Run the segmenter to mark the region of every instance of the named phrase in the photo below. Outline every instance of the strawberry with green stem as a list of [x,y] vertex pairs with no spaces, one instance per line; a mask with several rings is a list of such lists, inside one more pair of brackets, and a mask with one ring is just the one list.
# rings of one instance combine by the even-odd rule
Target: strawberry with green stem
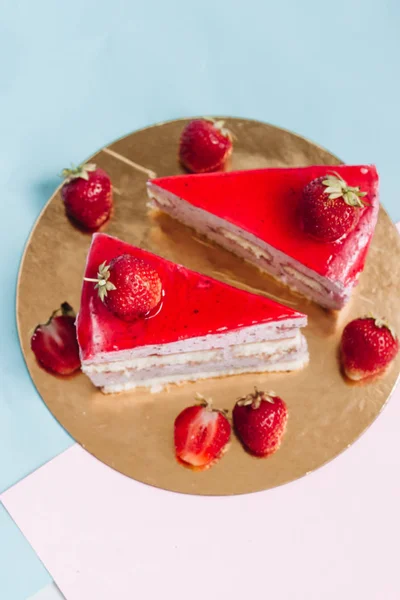
[[113,205],[112,188],[110,179],[107,173],[93,164],[89,163],[63,170],[62,174],[64,181],[61,191],[61,195],[68,215],[71,219],[88,230],[92,231],[97,229],[109,219]]
[[114,257],[108,265],[104,261],[98,268],[97,278],[83,278],[88,282],[94,282],[100,299],[113,314],[122,320],[131,321],[145,316],[160,304],[162,297],[162,284],[158,273],[149,263],[127,254]]
[[179,149],[179,158],[182,165],[189,171],[195,173],[204,173],[218,170],[223,168],[232,152],[233,146],[233,137],[229,130],[225,127],[224,121],[207,118],[191,120],[185,127],[181,135]]
[[247,451],[251,454],[258,457],[266,457],[271,455],[277,451],[280,445],[287,426],[288,412],[287,407],[284,401],[273,392],[266,392],[258,391],[256,387],[254,393],[249,394],[237,401],[233,411],[233,421],[235,430],[238,437]]
[[344,372],[347,377],[353,380],[358,380],[367,379],[384,372],[397,355],[399,348],[399,341],[393,329],[385,320],[370,315],[366,317],[356,319],[347,324],[343,332],[341,340],[341,359]]
[[303,228],[308,235],[321,242],[327,243],[335,241],[356,227],[362,210],[367,205],[363,198],[367,195],[357,187],[348,185],[345,180],[336,173],[314,179],[304,187],[301,209]]

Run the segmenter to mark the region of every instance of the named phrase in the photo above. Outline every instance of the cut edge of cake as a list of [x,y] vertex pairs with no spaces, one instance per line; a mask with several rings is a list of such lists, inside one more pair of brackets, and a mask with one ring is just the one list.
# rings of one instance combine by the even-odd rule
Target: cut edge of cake
[[286,335],[276,327],[266,324],[245,328],[224,334],[206,336],[202,338],[191,338],[182,342],[176,342],[159,346],[141,346],[140,352],[124,351],[104,354],[93,360],[82,362],[82,370],[91,380],[96,387],[101,387],[105,393],[115,392],[140,387],[150,387],[153,392],[159,391],[166,385],[174,383],[178,384],[203,379],[246,373],[258,373],[274,371],[290,371],[300,369],[308,363],[309,358],[306,340],[299,328],[306,325],[306,318],[279,322],[280,327],[287,325]]

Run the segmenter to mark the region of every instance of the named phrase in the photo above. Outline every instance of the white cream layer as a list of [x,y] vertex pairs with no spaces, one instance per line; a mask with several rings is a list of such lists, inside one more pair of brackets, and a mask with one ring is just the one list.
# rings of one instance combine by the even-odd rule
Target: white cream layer
[[129,369],[134,369],[138,371],[158,366],[185,365],[192,363],[204,363],[222,360],[230,355],[233,357],[242,357],[258,355],[262,355],[266,357],[296,349],[300,346],[302,337],[300,331],[297,331],[293,337],[279,340],[242,344],[211,350],[206,350],[194,352],[182,352],[177,354],[159,355],[150,355],[146,357],[132,358],[116,362],[83,364],[83,371],[88,374],[92,373],[111,372],[117,372]]
[[137,388],[150,388],[151,393],[157,393],[161,391],[170,384],[182,384],[199,380],[249,373],[278,372],[298,370],[304,367],[308,361],[308,354],[307,353],[292,360],[282,361],[269,365],[262,364],[252,367],[230,369],[226,369],[222,371],[212,371],[212,370],[195,373],[188,375],[183,374],[179,375],[171,375],[137,381],[132,380],[122,383],[116,382],[112,384],[104,386],[101,390],[105,393],[115,393]]
[[234,345],[277,340],[295,336],[298,328],[307,326],[307,316],[300,316],[293,318],[253,325],[245,327],[238,323],[238,329],[230,331],[215,333],[174,342],[155,345],[146,345],[124,350],[117,350],[97,354],[89,359],[85,359],[81,355],[81,361],[84,366],[114,362],[130,361],[142,357],[146,358],[152,355],[167,355],[218,349]]
[[230,374],[250,372],[260,372],[290,370],[287,364],[297,365],[296,361],[300,361],[303,366],[308,360],[307,342],[301,333],[296,339],[292,338],[285,348],[282,344],[278,350],[269,348],[268,353],[262,352],[262,345],[257,344],[251,349],[239,349],[243,356],[235,356],[236,347],[223,348],[217,357],[213,356],[212,360],[196,362],[192,361],[181,364],[172,363],[154,366],[138,370],[134,368],[123,368],[119,370],[105,370],[87,373],[95,386],[113,390],[115,386],[146,387],[151,387],[158,382],[165,383],[173,383],[177,381],[191,381],[199,378],[219,376]]

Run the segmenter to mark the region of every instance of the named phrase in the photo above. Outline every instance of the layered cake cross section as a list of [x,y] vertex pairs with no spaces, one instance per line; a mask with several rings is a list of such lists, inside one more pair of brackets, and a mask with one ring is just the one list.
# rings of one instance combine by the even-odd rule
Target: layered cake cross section
[[116,317],[103,303],[93,283],[84,280],[79,314],[77,318],[77,333],[83,370],[97,387],[108,393],[143,387],[158,391],[168,384],[180,384],[188,381],[246,373],[257,373],[271,371],[289,371],[301,368],[308,362],[307,343],[300,329],[307,325],[307,316],[260,295],[249,293],[188,269],[149,252],[102,233],[93,234],[85,271],[85,278],[95,279],[100,265],[109,263],[118,256],[127,254],[150,264],[158,273],[162,283],[162,299],[159,305],[146,316],[129,322]]

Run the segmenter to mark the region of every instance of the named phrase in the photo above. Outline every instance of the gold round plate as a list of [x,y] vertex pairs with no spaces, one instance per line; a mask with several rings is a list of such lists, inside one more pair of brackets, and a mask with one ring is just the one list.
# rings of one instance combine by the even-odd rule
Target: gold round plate
[[[246,289],[264,294],[307,314],[310,322],[305,332],[310,350],[310,364],[300,372],[234,376],[176,386],[155,395],[143,390],[103,396],[83,374],[65,379],[52,376],[39,367],[30,349],[30,335],[38,323],[45,322],[52,311],[65,300],[78,310],[84,265],[91,238],[71,225],[65,214],[58,189],[42,212],[28,241],[20,270],[17,294],[17,317],[21,345],[30,374],[44,402],[62,425],[86,450],[111,467],[138,481],[177,492],[210,495],[229,495],[265,490],[294,480],[318,468],[351,445],[374,420],[391,394],[400,369],[400,354],[385,377],[367,385],[349,385],[341,377],[338,360],[338,346],[343,326],[353,318],[371,312],[387,317],[400,333],[399,289],[400,283],[400,237],[386,213],[382,208],[364,272],[347,308],[335,315],[296,295],[245,262],[196,235],[193,231],[165,216],[148,213],[146,191],[147,169],[161,176],[181,173],[177,156],[179,135],[186,121],[178,120],[157,125],[133,133],[102,149],[90,159],[109,173],[114,187],[115,212],[104,230],[108,233],[198,271]],[[176,415],[193,401],[196,392],[212,397],[217,407],[232,409],[237,398],[253,390],[255,385],[260,389],[273,390],[286,400],[289,411],[288,429],[280,450],[269,459],[254,459],[246,453],[233,435],[230,451],[212,468],[203,472],[193,472],[175,462],[173,443],[173,425]],[[257,121],[227,118],[227,124],[237,138],[230,169],[243,169],[277,166],[335,165],[341,162],[326,150],[292,133]]]

